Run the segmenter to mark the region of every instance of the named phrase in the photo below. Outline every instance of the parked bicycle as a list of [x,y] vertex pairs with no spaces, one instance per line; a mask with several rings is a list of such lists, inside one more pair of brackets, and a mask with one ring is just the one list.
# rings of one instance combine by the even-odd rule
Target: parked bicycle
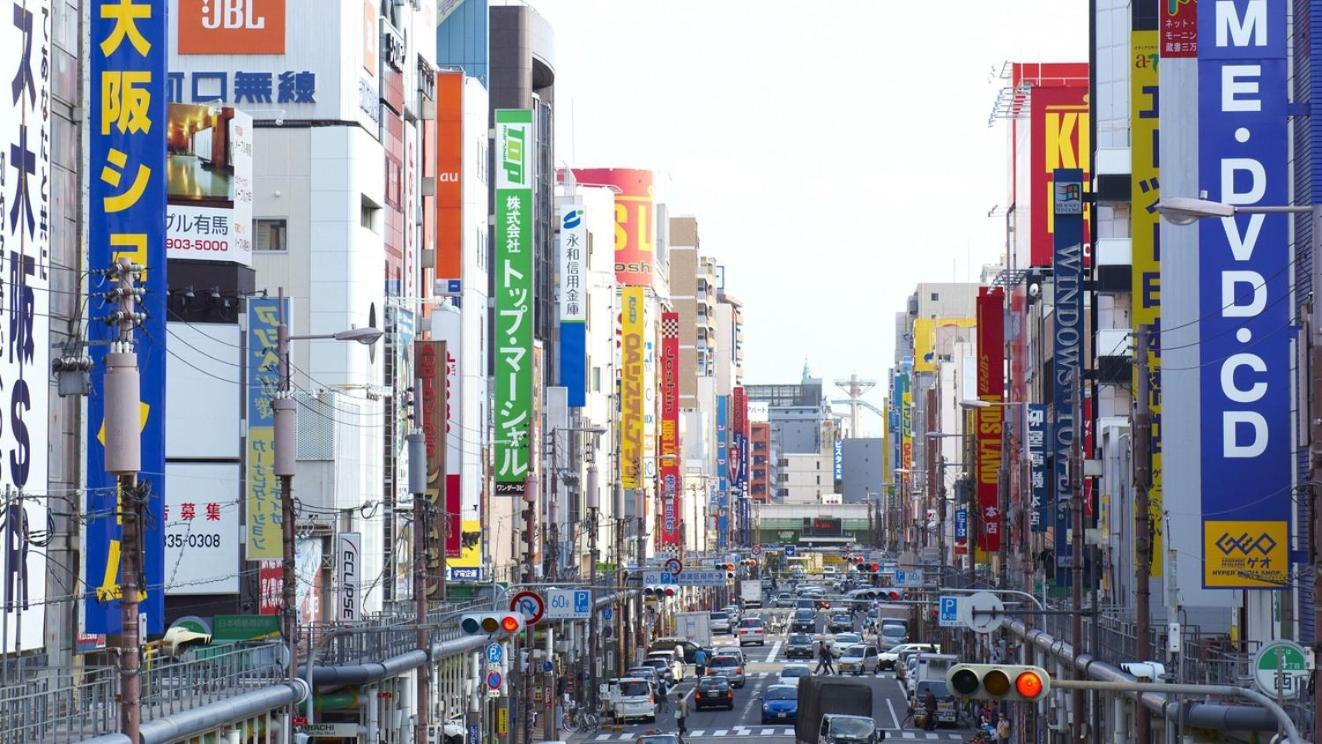
[[600,726],[600,718],[587,708],[571,701],[562,716],[561,727],[564,731],[571,733],[580,732],[595,732]]

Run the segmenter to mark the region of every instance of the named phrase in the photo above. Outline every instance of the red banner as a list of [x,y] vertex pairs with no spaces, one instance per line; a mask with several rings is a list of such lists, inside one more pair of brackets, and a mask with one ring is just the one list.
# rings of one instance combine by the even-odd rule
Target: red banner
[[[1089,113],[1087,81],[1085,77],[1077,87],[1033,87],[1031,94],[1031,144],[1030,201],[1031,205],[1030,258],[1032,266],[1050,266],[1054,251],[1054,170],[1060,168],[1082,168],[1085,191],[1090,181]],[[1084,244],[1089,245],[1091,229],[1085,209]]]
[[[415,373],[420,384],[420,403],[427,464],[426,500],[434,515],[439,515],[448,506],[449,498],[443,499],[446,445],[446,361],[447,350],[445,341],[416,341],[414,347]],[[440,577],[443,523],[441,519],[433,519],[429,525],[425,551],[428,581],[428,597],[442,600]]]
[[999,551],[1002,529],[1002,519],[998,499],[999,476],[1002,456],[1002,435],[1005,407],[1001,405],[1004,392],[1004,293],[1002,289],[982,287],[979,291],[976,308],[977,322],[977,391],[979,399],[994,404],[977,410],[977,470],[976,487],[979,512],[979,526],[978,543],[981,550],[992,552]]
[[1165,0],[1160,19],[1160,39],[1159,58],[1198,58],[1198,13],[1197,0]]
[[659,439],[660,473],[662,481],[660,490],[662,522],[661,545],[679,545],[681,541],[679,525],[682,516],[679,459],[679,389],[678,378],[679,356],[679,313],[663,313],[661,317],[661,422]]
[[622,286],[651,286],[655,258],[654,241],[656,228],[654,222],[655,210],[651,170],[599,168],[595,169],[573,169],[574,176],[579,186],[605,186],[614,193],[615,206],[615,267],[617,283]]

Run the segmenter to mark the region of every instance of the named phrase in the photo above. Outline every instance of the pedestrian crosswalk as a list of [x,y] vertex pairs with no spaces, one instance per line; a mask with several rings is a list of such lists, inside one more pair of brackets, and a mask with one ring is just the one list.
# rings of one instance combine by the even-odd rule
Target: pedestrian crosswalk
[[[795,736],[795,729],[787,727],[773,727],[749,726],[718,729],[692,729],[685,736],[686,742],[698,738],[741,738],[753,736],[791,738]],[[910,730],[884,729],[887,740],[942,741],[964,741],[964,734],[949,732],[934,732]],[[639,732],[626,732],[624,733],[601,733],[592,738],[593,742],[631,741],[639,736]]]

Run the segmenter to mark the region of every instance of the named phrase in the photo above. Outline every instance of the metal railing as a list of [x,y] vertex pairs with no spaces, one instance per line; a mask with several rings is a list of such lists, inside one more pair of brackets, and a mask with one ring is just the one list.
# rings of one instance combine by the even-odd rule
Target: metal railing
[[149,720],[207,704],[251,690],[276,684],[287,676],[283,662],[284,644],[279,641],[259,644],[230,647],[203,647],[198,650],[199,658],[144,665],[142,672],[142,719]]
[[[418,647],[416,619],[412,615],[386,614],[350,624],[314,624],[301,629],[302,642],[300,653],[306,657],[309,634],[314,648],[324,640],[316,654],[316,664],[324,666],[348,665],[382,660],[414,650]],[[458,618],[461,613],[490,609],[489,601],[478,600],[464,603],[446,603],[429,609],[427,622],[431,644],[454,639],[462,635]]]
[[118,708],[116,702],[118,687],[117,669],[102,667],[89,670],[75,677],[66,670],[33,670],[32,680],[0,688],[0,741],[7,743],[39,741],[62,744],[118,730]]

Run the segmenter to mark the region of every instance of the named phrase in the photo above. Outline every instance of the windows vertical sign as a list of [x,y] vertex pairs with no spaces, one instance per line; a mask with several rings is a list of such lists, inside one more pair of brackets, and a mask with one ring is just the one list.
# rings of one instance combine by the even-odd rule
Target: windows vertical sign
[[532,133],[532,111],[525,109],[500,109],[495,112],[496,150],[495,228],[496,232],[495,363],[495,494],[507,496],[525,496],[531,459],[530,442],[533,389],[533,307],[534,266],[532,252]]
[[[166,264],[165,260],[167,117],[166,75],[167,55],[166,0],[94,0],[88,12],[90,36],[89,207],[88,262],[93,271],[105,269],[121,256],[145,268],[140,309],[145,315],[133,337],[140,373],[142,425],[140,481],[150,489],[144,517],[144,586],[141,610],[147,617],[147,633],[163,633],[164,532],[163,524],[166,357]],[[118,333],[113,326],[89,322],[89,349],[94,363],[87,419],[87,513],[93,515],[87,522],[85,633],[112,634],[120,632],[120,525],[116,478],[104,470],[104,390],[106,342]],[[109,277],[93,274],[89,280],[89,295],[101,296],[110,289]]]
[[15,490],[24,498],[8,500],[2,516],[4,537],[3,618],[8,631],[0,653],[43,647],[46,572],[45,550],[30,545],[30,534],[45,530],[48,518],[48,404],[50,284],[50,215],[52,207],[50,182],[50,75],[51,17],[49,0],[19,0],[5,4],[0,16],[0,69],[6,82],[0,97],[0,259],[4,266],[4,290],[0,297],[0,328],[5,329],[0,346],[0,432],[0,482],[6,491]]
[[1055,302],[1052,333],[1053,351],[1052,381],[1054,417],[1051,426],[1051,449],[1054,459],[1052,482],[1056,567],[1055,580],[1056,586],[1068,586],[1071,582],[1070,569],[1071,550],[1068,535],[1071,525],[1071,501],[1073,494],[1070,467],[1075,437],[1082,434],[1075,429],[1075,416],[1082,418],[1081,383],[1084,323],[1083,268],[1084,221],[1083,216],[1083,171],[1076,169],[1057,169],[1054,174],[1054,237],[1053,274],[1055,285]]
[[[1280,214],[1255,214],[1200,221],[1199,319],[1202,367],[1199,393],[1202,418],[1201,466],[1203,483],[1215,485],[1202,488],[1203,586],[1210,589],[1280,589],[1289,587],[1288,541],[1292,502],[1291,346],[1295,336],[1291,323],[1288,218]],[[1205,0],[1198,5],[1198,128],[1200,188],[1210,199],[1236,205],[1282,205],[1289,201],[1287,93],[1287,2],[1283,0]]]

